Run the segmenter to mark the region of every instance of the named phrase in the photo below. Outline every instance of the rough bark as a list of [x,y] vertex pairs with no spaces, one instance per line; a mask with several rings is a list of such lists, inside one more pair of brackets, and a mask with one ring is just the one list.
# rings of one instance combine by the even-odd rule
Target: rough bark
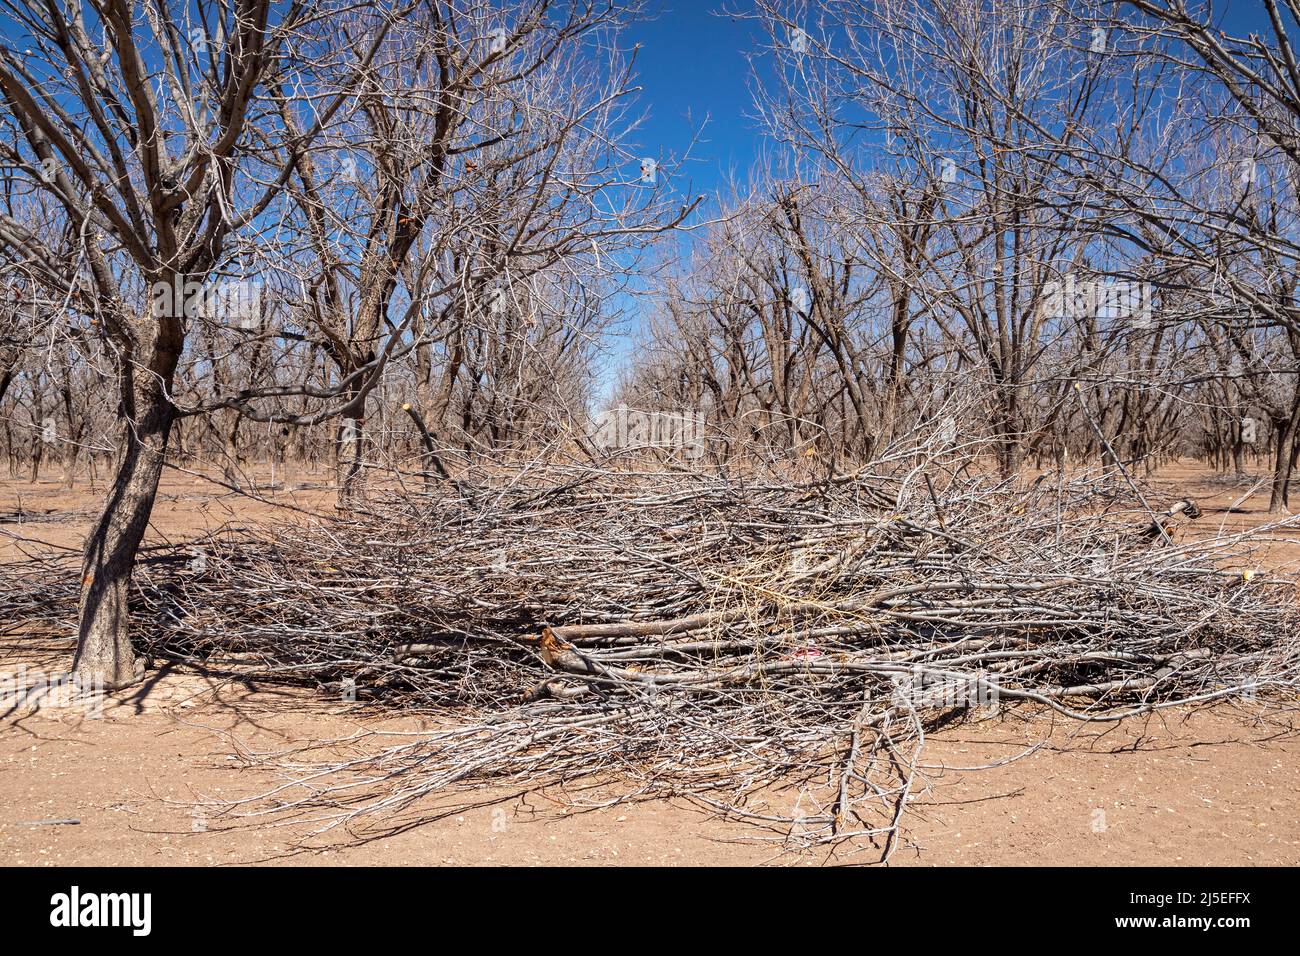
[[73,672],[83,685],[101,683],[110,689],[131,684],[143,676],[143,663],[133,653],[129,623],[129,591],[137,553],[148,524],[157,493],[175,411],[168,397],[179,354],[179,341],[174,321],[166,323],[172,335],[160,334],[146,373],[137,376],[129,363],[124,363],[120,383],[125,423],[115,477],[101,513],[85,544],[81,577],[80,623]]
[[1274,460],[1273,479],[1268,509],[1271,514],[1289,508],[1289,485],[1292,469],[1291,465],[1297,434],[1297,429],[1300,424],[1300,389],[1298,387],[1289,417],[1274,421],[1275,431],[1277,435]]

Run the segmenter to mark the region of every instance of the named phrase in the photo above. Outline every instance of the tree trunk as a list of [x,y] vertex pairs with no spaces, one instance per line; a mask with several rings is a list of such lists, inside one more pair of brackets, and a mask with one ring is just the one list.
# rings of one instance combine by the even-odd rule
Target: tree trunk
[[1268,510],[1270,514],[1289,507],[1289,483],[1291,472],[1292,455],[1296,440],[1297,427],[1300,423],[1300,388],[1298,388],[1289,418],[1274,419],[1276,439],[1272,486]]
[[1019,414],[1014,392],[1002,389],[1001,402],[995,429],[998,440],[997,456],[999,471],[1003,478],[1014,477],[1020,466],[1021,437],[1018,424]]
[[337,443],[337,452],[335,476],[338,503],[342,505],[364,497],[364,417],[359,416],[355,418],[345,418],[340,421],[336,435]]
[[64,469],[63,488],[68,491],[75,488],[75,478],[78,453],[78,447],[76,438],[71,438],[65,447],[63,465]]
[[232,411],[230,415],[230,425],[222,434],[224,450],[223,472],[225,480],[236,487],[243,487],[243,459],[240,443],[240,430],[241,420],[238,412]]
[[122,374],[123,413],[126,420],[115,477],[100,517],[87,540],[83,556],[79,632],[73,671],[82,684],[101,684],[110,689],[131,684],[143,676],[143,660],[137,660],[131,647],[128,610],[129,589],[138,549],[149,523],[163,467],[175,411],[167,397],[180,348],[166,351],[160,342],[149,371],[136,376],[128,364]]

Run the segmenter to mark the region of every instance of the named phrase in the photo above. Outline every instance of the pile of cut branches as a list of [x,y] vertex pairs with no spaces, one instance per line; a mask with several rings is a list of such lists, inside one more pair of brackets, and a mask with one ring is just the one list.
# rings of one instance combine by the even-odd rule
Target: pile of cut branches
[[[337,517],[210,539],[200,550],[153,554],[139,576],[137,627],[148,653],[239,676],[313,684],[350,697],[443,714],[447,725],[353,753],[333,764],[281,755],[290,782],[235,812],[300,811],[323,823],[388,825],[430,797],[495,781],[529,788],[616,779],[625,795],[674,794],[763,824],[804,845],[868,834],[891,853],[928,727],[958,714],[1029,701],[1081,721],[1104,721],[1178,704],[1294,691],[1300,672],[1300,632],[1290,584],[1240,574],[1245,537],[1177,538],[1149,533],[1152,515],[1115,476],[1096,475],[1026,487],[966,472],[898,469],[803,483],[712,473],[602,471],[594,466],[506,470],[376,501]],[[11,566],[0,581],[5,614],[70,622],[76,606],[72,580],[56,593],[29,563],[22,579]]]

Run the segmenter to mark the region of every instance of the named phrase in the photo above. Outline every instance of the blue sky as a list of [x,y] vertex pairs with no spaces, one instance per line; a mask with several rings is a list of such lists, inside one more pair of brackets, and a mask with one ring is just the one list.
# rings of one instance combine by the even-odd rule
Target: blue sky
[[[644,116],[631,142],[642,156],[661,157],[666,166],[690,153],[669,184],[674,194],[683,197],[706,196],[705,203],[692,219],[697,222],[718,214],[718,192],[726,193],[729,181],[746,182],[760,152],[762,139],[752,104],[749,56],[759,51],[764,32],[756,21],[727,15],[721,11],[752,6],[743,0],[651,0],[648,18],[631,23],[620,40],[625,49],[639,43],[635,64],[639,112]],[[636,330],[651,304],[643,298],[618,294],[612,303],[624,314],[619,333],[607,340],[608,353],[598,375],[598,391],[605,393],[614,386],[618,370],[633,350]],[[632,288],[644,288],[643,283],[633,279]]]
[[[651,19],[631,24],[623,42],[642,45],[636,60],[641,107],[649,114],[635,138],[647,155],[678,154],[689,145],[693,133],[707,119],[701,141],[694,146],[685,181],[674,181],[674,188],[683,194],[715,193],[732,173],[743,184],[761,149],[761,136],[754,118],[749,85],[750,67],[745,54],[758,52],[767,40],[758,22],[728,16],[723,10],[754,9],[750,0],[650,0]],[[1225,30],[1242,35],[1255,31],[1269,35],[1268,19],[1261,0],[1221,0],[1213,5]]]
[[[691,142],[692,134],[704,124],[701,140],[692,148],[692,159],[673,186],[683,194],[715,193],[731,172],[743,181],[754,161],[758,138],[748,83],[750,68],[745,53],[757,47],[758,29],[754,21],[715,14],[723,4],[709,0],[657,0],[655,19],[634,23],[627,32],[624,42],[642,45],[636,59],[641,105],[649,114],[635,138],[648,155],[680,155]],[[727,6],[742,5],[733,0]]]
[[[683,196],[706,195],[706,205],[696,219],[717,213],[716,193],[726,191],[729,179],[744,184],[765,146],[753,112],[749,55],[757,58],[768,39],[760,23],[728,15],[725,10],[754,9],[751,0],[650,0],[650,19],[631,23],[623,38],[624,45],[640,44],[636,65],[639,104],[646,117],[634,138],[636,147],[646,156],[679,157],[690,146],[690,160],[672,183],[673,192]],[[599,377],[601,391],[611,388],[618,369],[633,347],[635,328],[650,303],[619,295],[616,301],[627,317],[622,332],[610,342],[610,352]],[[1221,0],[1213,5],[1222,27],[1237,36],[1257,32],[1269,36],[1268,19],[1261,0]],[[700,138],[692,147],[691,139],[703,127]]]

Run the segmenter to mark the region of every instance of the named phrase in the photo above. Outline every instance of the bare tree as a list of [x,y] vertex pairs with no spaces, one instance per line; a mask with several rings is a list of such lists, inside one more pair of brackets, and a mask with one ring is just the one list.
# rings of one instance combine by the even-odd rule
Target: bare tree
[[[135,557],[152,509],[175,414],[170,394],[187,341],[186,312],[194,291],[223,260],[228,239],[265,210],[278,189],[280,174],[263,168],[266,186],[250,178],[250,126],[272,135],[262,86],[305,8],[295,3],[283,9],[263,0],[241,0],[197,8],[181,4],[152,4],[147,13],[121,2],[67,10],[52,4],[27,3],[8,5],[0,49],[0,91],[4,140],[0,153],[11,188],[46,193],[76,249],[73,260],[13,215],[0,214],[0,249],[75,315],[92,317],[112,354],[122,430],[117,472],[100,518],[87,538],[82,575],[81,618],[74,672],[84,679],[122,685],[140,676],[127,629],[128,589]],[[285,143],[288,151],[301,149],[301,139]]]

